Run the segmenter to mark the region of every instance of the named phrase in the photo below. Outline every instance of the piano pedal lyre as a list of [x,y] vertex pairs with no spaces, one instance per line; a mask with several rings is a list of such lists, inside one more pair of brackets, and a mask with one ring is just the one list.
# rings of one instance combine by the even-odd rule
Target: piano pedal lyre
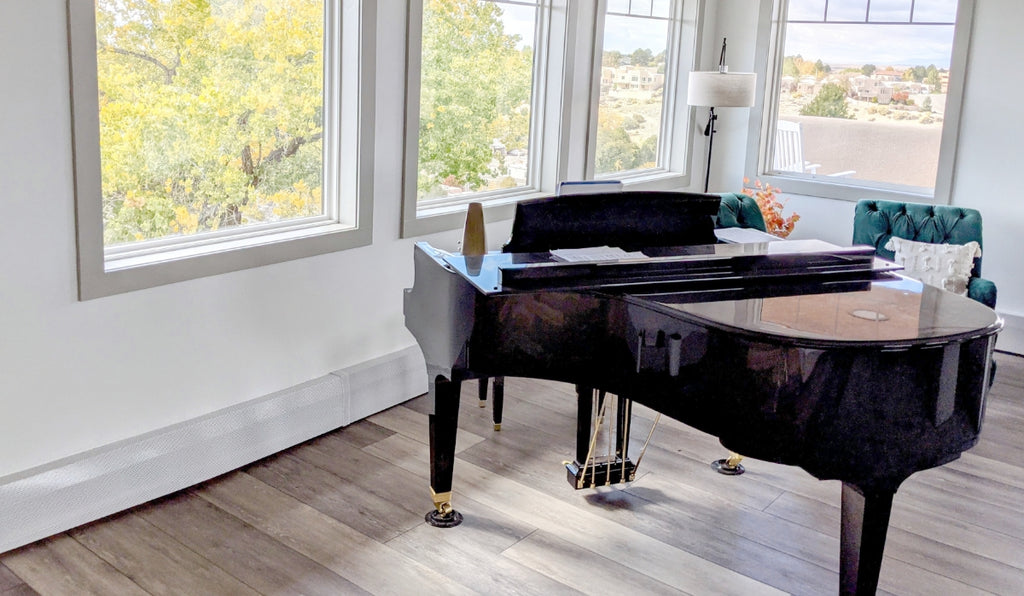
[[[629,437],[632,406],[631,400],[618,396],[608,396],[603,390],[597,394],[598,400],[594,401],[594,389],[577,386],[578,407],[576,460],[571,462],[564,462],[567,470],[567,480],[575,489],[592,488],[630,482],[636,478],[636,471],[643,454],[634,463],[629,456]],[[609,404],[614,401],[614,421],[609,420]],[[643,447],[644,452],[650,439],[650,433]],[[601,447],[602,433],[604,441]]]

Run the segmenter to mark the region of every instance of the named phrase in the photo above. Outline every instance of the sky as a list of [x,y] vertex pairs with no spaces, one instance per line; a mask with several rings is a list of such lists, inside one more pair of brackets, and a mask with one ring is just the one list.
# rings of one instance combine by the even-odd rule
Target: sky
[[797,20],[814,21],[818,23],[791,23],[787,26],[785,55],[801,55],[806,59],[819,59],[831,65],[860,65],[867,64],[900,66],[935,65],[940,68],[949,68],[953,29],[952,25],[845,24],[825,23],[820,21],[852,21],[878,23],[906,23],[912,19],[914,23],[951,23],[955,21],[957,0],[873,0],[804,0],[791,0],[787,17],[791,21]]
[[953,30],[952,26],[883,25],[790,24],[787,29],[784,55],[800,55],[805,59],[822,61],[833,66],[873,64],[877,66],[926,66],[933,64],[940,68],[949,68]]
[[[650,49],[654,55],[664,50],[667,43],[667,27],[665,21],[654,19],[640,19],[612,15],[606,18],[604,48],[630,54],[638,48]],[[505,32],[521,36],[524,45],[532,45],[535,10],[531,7],[509,4],[503,5]],[[654,14],[658,14],[662,1],[667,4],[667,0],[654,0]],[[639,0],[634,0],[635,6]],[[652,1],[646,0],[648,4]]]
[[[818,22],[814,24],[794,23],[787,27],[785,55],[799,55],[811,60],[819,59],[834,66],[873,64],[877,66],[927,66],[933,64],[940,68],[949,68],[953,31],[952,25],[844,24]],[[606,21],[604,48],[628,54],[639,48],[650,49],[654,55],[665,49],[667,34],[665,22],[660,20],[609,16]],[[521,35],[523,45],[532,45],[535,9],[515,4],[504,4],[506,32]],[[956,0],[914,0],[914,22],[950,22],[955,18]],[[870,20],[877,22],[906,22],[910,15],[911,0],[870,0]],[[865,20],[867,0],[828,0],[828,20]],[[826,0],[791,0],[789,19],[822,20],[825,15]],[[633,0],[635,9],[653,10],[658,16],[668,0]],[[610,0],[609,8],[614,9],[617,3],[625,5],[626,0]]]
[[868,0],[790,0],[788,16],[790,20],[798,19],[819,20],[825,16],[825,9],[827,3],[829,20],[851,20],[864,21],[866,17],[872,22],[907,22],[910,18],[912,9],[914,22],[953,22],[958,0],[871,0],[869,9]]

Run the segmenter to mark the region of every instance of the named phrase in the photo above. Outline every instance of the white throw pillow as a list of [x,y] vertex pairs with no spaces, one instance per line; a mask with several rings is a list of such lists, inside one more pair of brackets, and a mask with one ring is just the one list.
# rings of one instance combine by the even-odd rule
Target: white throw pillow
[[892,237],[884,247],[895,252],[894,262],[903,266],[906,274],[923,282],[965,296],[974,258],[982,256],[980,246],[975,240],[963,245],[949,244],[937,244],[918,242],[896,237]]

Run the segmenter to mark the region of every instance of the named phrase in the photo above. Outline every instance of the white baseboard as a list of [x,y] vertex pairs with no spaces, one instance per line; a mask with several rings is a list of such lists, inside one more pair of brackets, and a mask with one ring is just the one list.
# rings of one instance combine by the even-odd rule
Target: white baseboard
[[402,402],[426,391],[426,371],[421,353],[415,345],[400,351],[335,372],[309,382],[178,424],[9,476],[0,480],[0,553],[13,549],[197,484]]
[[1004,327],[998,337],[996,344],[996,350],[1008,352],[1020,355],[1024,355],[1024,317],[1005,313],[998,313],[1003,317],[1004,323]]

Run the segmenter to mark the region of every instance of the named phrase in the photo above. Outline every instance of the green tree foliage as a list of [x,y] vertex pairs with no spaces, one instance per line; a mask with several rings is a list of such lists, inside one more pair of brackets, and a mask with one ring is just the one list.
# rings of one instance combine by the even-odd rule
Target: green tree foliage
[[937,93],[941,91],[941,82],[939,70],[933,65],[929,65],[926,70],[926,75],[924,79],[924,83],[930,86],[932,90],[932,92]]
[[322,213],[322,0],[260,0],[212,2],[205,0],[98,0],[96,4],[104,231],[104,241],[108,245]]
[[799,54],[794,56],[785,56],[783,60],[783,75],[798,78],[809,75],[813,76],[817,79],[821,79],[832,71],[831,67],[820,59],[814,61],[806,60]]
[[826,83],[821,88],[817,95],[805,106],[800,111],[801,115],[817,116],[835,118],[851,118],[846,101],[846,92],[840,85],[833,83]]
[[656,166],[657,154],[657,136],[653,135],[646,138],[638,147],[636,168],[641,169],[652,168]]
[[635,66],[649,66],[653,64],[654,58],[653,53],[650,49],[638,48],[631,55],[631,64]]
[[657,135],[647,136],[641,143],[634,142],[627,131],[636,121],[637,115],[626,117],[612,109],[600,108],[595,161],[595,171],[599,174],[604,174],[655,167],[657,159]]
[[878,68],[873,64],[866,64],[862,66],[861,71],[865,76],[871,76]]
[[602,52],[602,66],[609,67],[619,67],[622,63],[623,56],[621,52],[616,50],[606,50]]
[[430,193],[442,183],[474,189],[483,185],[493,156],[492,143],[495,138],[501,139],[507,149],[525,148],[527,143],[533,55],[532,48],[517,49],[520,38],[504,31],[501,5],[477,0],[427,0],[424,5],[422,52],[419,145],[419,196]]
[[922,66],[917,66],[903,70],[902,79],[909,82],[923,82],[927,74],[927,69]]
[[785,56],[783,60],[783,76],[790,76],[796,78],[800,78],[801,74],[796,61],[798,59],[803,60],[798,56]]
[[598,131],[598,149],[595,160],[595,168],[598,173],[609,173],[634,169],[638,159],[638,148],[631,140],[625,129],[621,127],[615,127],[601,126]]

